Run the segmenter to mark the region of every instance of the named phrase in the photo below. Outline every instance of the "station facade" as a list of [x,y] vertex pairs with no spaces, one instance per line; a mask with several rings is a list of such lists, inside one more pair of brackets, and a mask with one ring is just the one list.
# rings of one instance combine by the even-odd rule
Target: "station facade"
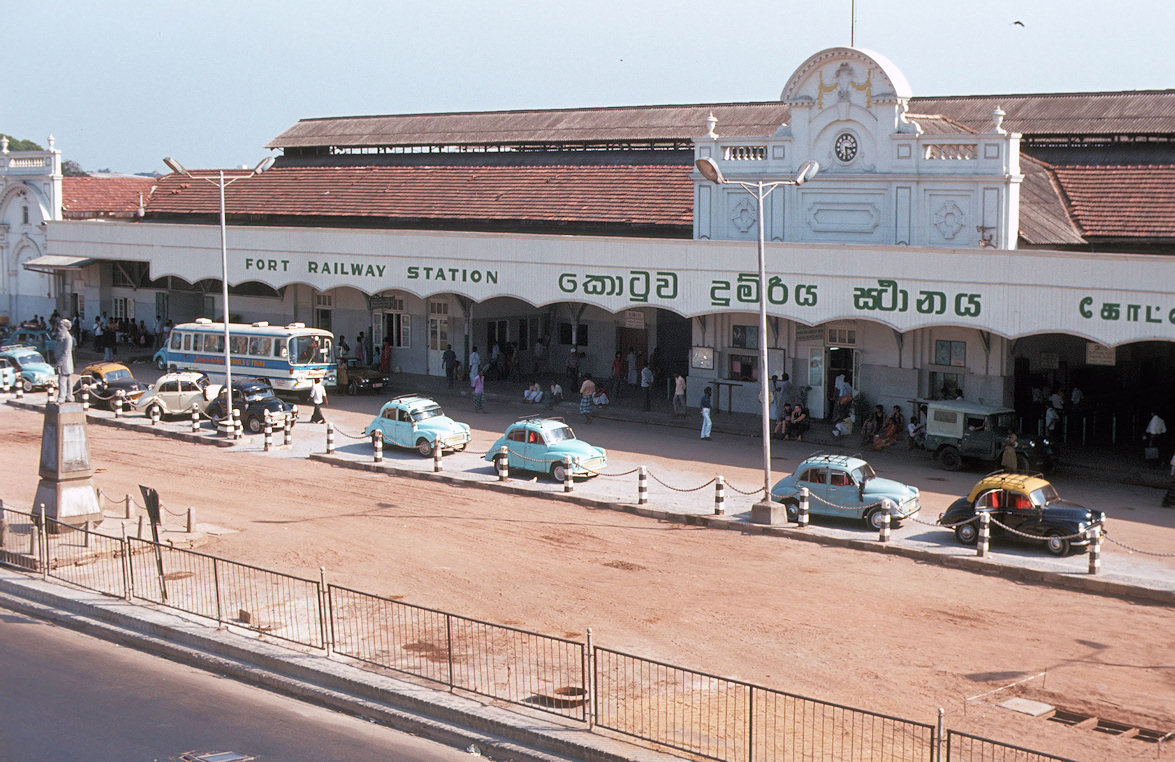
[[[722,409],[757,410],[759,342],[767,342],[770,374],[788,373],[817,418],[828,414],[833,380],[841,375],[872,403],[888,405],[949,393],[984,403],[1024,406],[1033,386],[1081,387],[1088,396],[1143,406],[1157,400],[1175,368],[1175,174],[1174,127],[1155,115],[1155,102],[1175,103],[1175,93],[1018,96],[917,99],[894,64],[867,50],[835,48],[815,54],[794,71],[777,102],[303,120],[269,144],[283,153],[272,169],[227,189],[230,311],[241,320],[298,321],[330,329],[353,344],[358,333],[392,343],[395,370],[439,375],[441,354],[449,343],[466,359],[476,346],[484,363],[495,344],[516,354],[519,381],[563,375],[568,355],[583,351],[579,370],[606,377],[615,352],[647,355],[662,375],[685,373],[694,405],[703,385],[719,385]],[[214,184],[170,174],[156,180],[139,215],[47,222],[40,264],[55,272],[57,298],[99,310],[175,320],[220,316],[220,237]],[[822,168],[805,186],[777,188],[765,204],[768,336],[758,336],[757,210],[754,198],[736,185],[714,185],[693,168],[696,159],[713,158],[728,179],[785,180],[810,159]],[[1142,116],[1107,126],[1081,123],[1099,97],[1121,114],[1124,101]],[[1128,184],[1133,198],[1108,192]]]

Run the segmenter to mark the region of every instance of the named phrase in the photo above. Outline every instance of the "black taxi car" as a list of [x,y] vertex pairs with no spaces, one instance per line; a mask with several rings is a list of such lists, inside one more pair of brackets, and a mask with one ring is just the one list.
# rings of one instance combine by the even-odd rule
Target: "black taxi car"
[[[248,379],[232,382],[232,408],[238,411],[243,427],[251,433],[261,433],[264,428],[266,411],[274,427],[279,429],[296,422],[298,410],[296,406],[277,397],[268,381],[264,379]],[[221,386],[216,397],[208,403],[205,412],[214,423],[219,423],[226,415],[227,402],[225,390]]]

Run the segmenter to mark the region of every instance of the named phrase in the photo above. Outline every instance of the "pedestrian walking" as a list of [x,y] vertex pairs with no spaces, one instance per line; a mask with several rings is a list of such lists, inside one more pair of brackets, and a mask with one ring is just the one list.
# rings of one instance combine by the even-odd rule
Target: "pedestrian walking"
[[484,375],[481,367],[475,368],[475,374],[471,382],[472,392],[472,397],[475,413],[487,413],[484,407],[485,402]]
[[579,411],[585,418],[586,423],[591,424],[594,417],[593,399],[596,393],[596,387],[590,376],[585,373],[580,389],[580,393],[581,397]]
[[701,435],[701,440],[711,440],[711,434],[712,425],[711,416],[711,387],[706,386],[700,404],[702,418]]
[[314,407],[310,422],[313,423],[325,423],[325,417],[323,416],[321,408],[328,404],[325,386],[321,377],[314,379],[314,383],[309,394],[309,401]]
[[685,416],[686,400],[686,379],[679,373],[674,373],[674,390],[673,403],[674,417]]
[[644,411],[651,411],[651,398],[652,388],[654,381],[654,374],[646,361],[641,371],[640,378],[640,383],[643,393],[643,407]]
[[452,389],[455,384],[456,369],[458,364],[455,351],[453,349],[451,344],[448,344],[442,356],[442,365],[445,372],[447,384],[448,388]]
[[1016,450],[1017,438],[1016,434],[1010,432],[1004,443],[1004,447],[1001,453],[1001,465],[1007,473],[1017,473],[1018,469],[1018,460]]

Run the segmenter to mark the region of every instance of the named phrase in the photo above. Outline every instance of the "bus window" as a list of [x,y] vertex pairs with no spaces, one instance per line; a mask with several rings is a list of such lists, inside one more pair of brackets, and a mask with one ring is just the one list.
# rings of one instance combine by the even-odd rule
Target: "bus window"
[[298,336],[291,340],[292,361],[300,363],[325,362],[328,356],[329,344],[318,336]]
[[262,337],[254,336],[249,338],[248,354],[263,357],[270,355],[271,350],[270,345],[272,340],[268,337]]
[[192,335],[185,333],[182,335],[183,347],[183,351],[191,351]]
[[283,358],[287,357],[287,341],[283,340],[274,341],[274,352],[275,356]]
[[230,350],[233,355],[243,355],[247,353],[248,337],[235,334],[230,334]]
[[170,348],[174,350],[181,350],[183,340],[187,336],[181,336],[178,332],[173,332],[170,338]]
[[203,351],[207,352],[224,353],[224,337],[220,334],[205,334],[204,341]]

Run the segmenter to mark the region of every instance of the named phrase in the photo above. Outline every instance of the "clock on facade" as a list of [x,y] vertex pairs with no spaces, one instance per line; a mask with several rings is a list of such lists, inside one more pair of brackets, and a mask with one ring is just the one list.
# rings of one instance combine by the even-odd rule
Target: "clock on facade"
[[858,144],[857,140],[853,134],[849,132],[843,132],[836,137],[834,144],[834,153],[838,161],[845,163],[852,161],[856,156],[858,148]]

